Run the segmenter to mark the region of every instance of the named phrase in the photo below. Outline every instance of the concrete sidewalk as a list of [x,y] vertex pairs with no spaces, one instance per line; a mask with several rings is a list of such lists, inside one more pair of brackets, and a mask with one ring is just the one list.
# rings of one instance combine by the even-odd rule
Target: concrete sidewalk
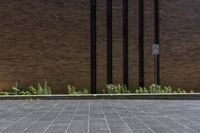
[[200,101],[184,100],[122,100],[2,100],[0,103],[0,133],[200,133]]

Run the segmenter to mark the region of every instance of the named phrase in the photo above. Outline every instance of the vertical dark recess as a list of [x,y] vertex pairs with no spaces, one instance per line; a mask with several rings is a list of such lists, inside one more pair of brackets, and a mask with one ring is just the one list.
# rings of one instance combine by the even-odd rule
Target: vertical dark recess
[[129,86],[128,79],[128,0],[123,0],[123,84],[127,86],[127,87]]
[[144,0],[139,0],[139,85],[140,87],[144,87],[144,77],[145,79],[144,74]]
[[96,0],[90,0],[91,12],[91,21],[90,19],[91,23],[91,93],[94,94],[96,93]]
[[107,84],[112,84],[112,0],[107,0]]
[[[158,44],[159,46],[159,29],[160,31],[159,26],[159,0],[154,0],[154,44]],[[160,83],[160,59],[159,55],[155,55],[157,56],[154,56],[154,59],[156,63],[154,63],[154,67],[156,68],[154,72],[155,76],[154,77],[155,79],[153,80],[157,81],[158,86]]]

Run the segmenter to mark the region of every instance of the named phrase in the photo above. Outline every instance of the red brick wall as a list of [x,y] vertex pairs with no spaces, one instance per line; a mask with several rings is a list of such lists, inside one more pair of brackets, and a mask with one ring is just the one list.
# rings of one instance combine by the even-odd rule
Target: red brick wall
[[190,88],[200,88],[200,30],[200,0],[174,0],[177,2],[171,1],[162,1],[161,6],[161,46],[162,44],[161,51],[161,80],[163,84],[169,84],[175,86]]
[[[90,0],[46,0],[2,0],[0,3],[0,88],[7,88],[17,81],[22,84],[32,84],[47,78],[49,83],[54,89],[54,93],[61,93],[66,92],[66,84],[71,83],[83,87],[89,87],[90,83]],[[199,88],[200,84],[200,16],[199,12],[200,8],[200,1],[196,0],[175,0],[171,1],[163,0],[160,4],[161,40],[161,83],[178,87],[191,88]],[[106,0],[97,0],[97,78],[99,91],[106,85]],[[138,0],[129,0],[129,7],[129,78],[131,87],[136,87],[138,84]],[[122,0],[113,0],[113,73],[114,83],[122,83]],[[153,30],[153,0],[145,1],[145,68],[146,84],[152,84],[153,74],[151,49]]]
[[1,2],[1,9],[0,7],[1,14],[0,18],[1,22],[1,50],[4,53],[1,53],[0,70],[0,84],[1,88],[7,87],[17,81],[23,84],[33,83],[46,78],[55,89],[55,91],[60,93],[65,91],[64,86],[66,89],[67,83],[75,83],[80,86],[89,86],[90,78],[90,26],[90,19],[89,1],[81,0],[66,1],[58,0],[38,0],[34,1],[30,0],[22,0],[18,1],[12,0],[6,0],[5,2]]

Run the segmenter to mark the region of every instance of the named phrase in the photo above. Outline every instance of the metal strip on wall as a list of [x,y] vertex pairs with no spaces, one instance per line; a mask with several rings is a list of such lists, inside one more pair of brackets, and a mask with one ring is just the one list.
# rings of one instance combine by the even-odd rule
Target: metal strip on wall
[[112,84],[112,0],[107,0],[107,84]]
[[91,21],[90,19],[91,23],[91,92],[92,94],[96,94],[96,0],[90,0],[91,16]]
[[145,77],[144,72],[144,0],[139,0],[139,85],[140,87],[144,87],[144,77],[145,79],[144,75]]
[[129,86],[128,77],[128,0],[123,0],[123,84],[127,86],[127,87]]

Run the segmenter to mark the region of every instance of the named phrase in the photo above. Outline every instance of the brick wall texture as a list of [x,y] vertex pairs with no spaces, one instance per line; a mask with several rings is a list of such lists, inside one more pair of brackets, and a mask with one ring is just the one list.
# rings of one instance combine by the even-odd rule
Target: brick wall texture
[[[90,88],[90,0],[0,0],[0,88],[3,89],[10,87],[17,81],[22,85],[33,84],[46,79],[52,87],[54,93],[65,93],[67,84],[76,84],[77,86]],[[161,52],[160,56],[161,82],[164,85],[168,85],[185,88],[200,88],[200,0],[160,0],[160,38]],[[97,0],[97,80],[98,92],[100,92],[106,83],[106,0]],[[129,80],[131,88],[138,86],[138,20],[138,0],[129,0]],[[122,83],[122,0],[113,0],[113,77],[114,83]],[[151,52],[151,47],[153,40],[153,0],[147,0],[145,3],[145,82],[147,86],[153,83],[153,62]]]

